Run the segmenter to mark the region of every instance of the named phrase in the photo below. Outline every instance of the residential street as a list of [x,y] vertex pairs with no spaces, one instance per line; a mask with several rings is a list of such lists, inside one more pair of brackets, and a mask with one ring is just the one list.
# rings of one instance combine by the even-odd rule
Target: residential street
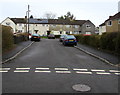
[[60,43],[58,39],[42,39],[40,40],[42,41],[33,43],[28,49],[23,52],[15,59],[2,65],[3,66],[1,72],[3,72],[2,82],[3,88],[3,93],[82,93],[84,92],[77,91],[72,88],[74,85],[79,84],[83,84],[87,85],[92,89],[89,91],[84,93],[118,93],[118,78],[120,74],[117,73],[120,72],[117,67],[112,66],[101,61],[71,46],[63,46],[61,42]]

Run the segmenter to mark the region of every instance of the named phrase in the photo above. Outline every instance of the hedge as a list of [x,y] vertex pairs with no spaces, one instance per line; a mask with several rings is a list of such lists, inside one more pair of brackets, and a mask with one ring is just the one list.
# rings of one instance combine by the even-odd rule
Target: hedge
[[113,51],[119,54],[120,52],[120,32],[109,32],[107,33],[107,32],[101,35],[95,35],[85,36],[80,34],[76,35],[75,36],[78,42],[82,44],[88,45],[93,47],[107,50],[112,51]]
[[3,26],[2,24],[2,51],[5,52],[7,50],[12,48],[14,44],[13,33],[12,32],[12,28],[7,26]]

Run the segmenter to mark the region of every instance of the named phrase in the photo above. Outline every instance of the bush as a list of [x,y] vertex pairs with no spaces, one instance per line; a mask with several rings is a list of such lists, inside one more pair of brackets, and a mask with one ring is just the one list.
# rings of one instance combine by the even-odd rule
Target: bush
[[55,38],[60,38],[60,35],[55,35]]
[[120,32],[107,32],[109,33],[105,33],[102,35],[95,35],[85,36],[80,34],[76,35],[75,36],[78,42],[82,44],[88,45],[96,48],[104,49],[110,51],[117,52],[115,53],[120,53]]
[[14,44],[13,36],[12,29],[11,27],[6,26],[2,26],[2,51],[4,52],[12,48]]
[[110,33],[104,33],[101,37],[100,41],[100,45],[102,49],[107,49],[108,50],[115,51],[117,43],[117,41],[119,38],[120,37],[117,38],[118,32],[112,32]]

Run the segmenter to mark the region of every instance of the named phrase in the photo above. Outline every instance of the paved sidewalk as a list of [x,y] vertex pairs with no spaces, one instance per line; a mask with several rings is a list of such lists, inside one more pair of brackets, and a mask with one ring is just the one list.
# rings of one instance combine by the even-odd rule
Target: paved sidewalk
[[3,55],[2,56],[2,61],[4,61],[8,59],[13,56],[24,48],[28,46],[28,45],[32,43],[31,41],[26,41],[22,42],[18,44],[17,45],[14,49]]
[[105,52],[101,51],[97,49],[92,48],[92,47],[80,44],[78,44],[77,47],[79,47],[91,53],[101,57],[107,60],[115,65],[118,64],[120,64],[120,56],[116,56],[112,54]]

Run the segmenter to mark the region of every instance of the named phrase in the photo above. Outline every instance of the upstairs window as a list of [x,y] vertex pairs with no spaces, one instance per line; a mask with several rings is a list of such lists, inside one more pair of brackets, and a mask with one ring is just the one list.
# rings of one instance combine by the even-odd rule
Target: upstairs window
[[22,26],[22,24],[19,24],[19,26]]
[[112,21],[110,21],[112,20],[108,21],[107,25],[110,26],[112,26]]
[[91,28],[91,26],[90,25],[86,25],[86,28]]
[[6,26],[7,24],[9,27],[10,23],[11,22],[6,22]]

